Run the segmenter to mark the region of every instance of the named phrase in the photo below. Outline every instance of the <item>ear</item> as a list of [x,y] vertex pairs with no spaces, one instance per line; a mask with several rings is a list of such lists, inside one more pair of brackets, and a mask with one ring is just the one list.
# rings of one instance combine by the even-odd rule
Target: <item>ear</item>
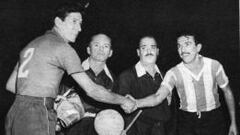
[[200,52],[201,51],[202,45],[200,42],[198,45],[197,43],[197,52]]
[[108,57],[111,57],[113,53],[113,50],[111,49],[109,54]]
[[57,27],[60,27],[62,23],[62,21],[59,17],[55,17],[54,22]]
[[157,48],[157,52],[156,53],[158,57],[159,54],[159,48]]
[[140,57],[140,50],[138,49],[136,49],[138,57],[139,55]]
[[87,48],[87,52],[90,56],[91,55],[91,51],[89,45]]

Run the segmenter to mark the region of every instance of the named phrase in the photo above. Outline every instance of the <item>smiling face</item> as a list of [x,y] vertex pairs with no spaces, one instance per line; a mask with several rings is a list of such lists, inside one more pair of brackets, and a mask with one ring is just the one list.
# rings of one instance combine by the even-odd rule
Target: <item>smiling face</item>
[[90,56],[93,60],[104,62],[110,57],[111,57],[112,53],[111,45],[111,41],[109,37],[103,34],[97,34],[99,35],[95,35],[92,39],[88,48],[87,47],[87,51]]
[[194,41],[194,36],[190,35],[185,35],[187,36],[180,36],[177,40],[178,48],[178,52],[180,57],[183,61],[184,63],[189,64],[190,64],[195,61],[201,49],[201,44],[196,44],[195,39]]
[[77,37],[79,32],[81,31],[82,17],[81,13],[77,12],[72,12],[70,13],[66,16],[64,20],[61,20],[61,19],[57,17],[56,19],[57,23],[56,21],[57,26],[60,31],[60,33],[66,41],[71,42],[75,42],[75,41]]
[[137,49],[138,56],[140,57],[140,61],[143,63],[148,64],[155,64],[155,62],[156,62],[159,51],[158,47],[157,49],[157,44],[154,38],[150,37],[145,37],[141,39],[139,45],[139,49]]

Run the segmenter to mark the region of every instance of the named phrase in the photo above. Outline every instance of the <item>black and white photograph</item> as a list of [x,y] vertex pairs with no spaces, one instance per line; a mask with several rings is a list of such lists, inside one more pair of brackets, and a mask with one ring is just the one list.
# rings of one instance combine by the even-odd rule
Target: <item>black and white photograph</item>
[[0,135],[240,135],[240,73],[239,14],[239,0],[124,0],[1,0],[0,5],[0,120]]

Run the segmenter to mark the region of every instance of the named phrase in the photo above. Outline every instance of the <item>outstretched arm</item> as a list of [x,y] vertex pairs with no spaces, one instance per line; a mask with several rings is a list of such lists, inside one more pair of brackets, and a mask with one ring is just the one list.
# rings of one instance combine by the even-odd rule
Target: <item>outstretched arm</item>
[[235,109],[234,97],[232,93],[231,89],[229,85],[228,85],[225,87],[221,89],[223,90],[226,103],[230,115],[231,123],[229,130],[229,135],[236,135],[238,134],[236,122]]
[[169,89],[163,85],[161,85],[161,86],[157,92],[156,93],[144,98],[136,100],[137,102],[137,106],[138,108],[147,107],[153,107],[161,103],[170,93]]
[[130,112],[134,107],[135,109],[135,101],[132,101],[131,99],[124,97],[120,95],[107,90],[103,87],[95,83],[87,76],[85,72],[80,72],[82,73],[78,73],[72,74],[72,76],[77,83],[85,90],[87,95],[100,102],[108,103],[113,104],[118,104],[122,106],[126,111],[126,112]]

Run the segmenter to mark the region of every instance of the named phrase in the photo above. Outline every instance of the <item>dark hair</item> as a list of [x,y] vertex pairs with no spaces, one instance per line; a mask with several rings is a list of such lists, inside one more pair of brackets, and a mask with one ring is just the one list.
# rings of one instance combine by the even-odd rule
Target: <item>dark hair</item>
[[78,12],[82,14],[83,16],[84,14],[85,7],[79,3],[67,2],[69,3],[63,3],[58,6],[55,10],[54,13],[55,11],[54,17],[53,15],[53,20],[57,17],[58,17],[62,20],[65,20],[66,16],[68,16],[68,14],[74,12]]
[[199,31],[187,30],[180,30],[182,31],[178,31],[176,35],[176,39],[177,39],[182,36],[193,36],[193,38],[196,44],[198,44],[202,42],[202,34],[201,36]]
[[140,46],[139,45],[141,40],[145,38],[150,38],[155,40],[157,48],[159,48],[158,42],[157,42],[156,38],[152,35],[144,35],[146,36],[141,36],[138,43],[138,49]]

